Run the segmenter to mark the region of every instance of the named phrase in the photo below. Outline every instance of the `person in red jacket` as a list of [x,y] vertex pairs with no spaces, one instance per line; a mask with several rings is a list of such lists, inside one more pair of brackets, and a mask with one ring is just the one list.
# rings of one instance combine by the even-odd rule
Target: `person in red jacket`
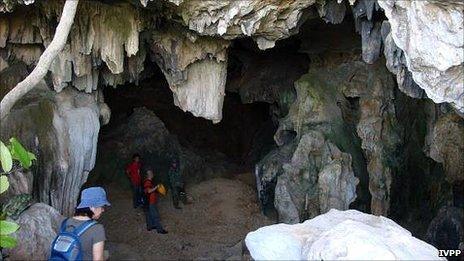
[[136,208],[143,205],[142,198],[142,194],[141,173],[141,168],[140,155],[138,154],[134,154],[132,158],[132,162],[127,165],[126,170],[126,174],[128,177],[131,183],[133,195],[133,207]]
[[156,205],[157,201],[157,196],[158,198],[157,191],[158,185],[155,186],[153,182],[153,177],[154,175],[152,170],[148,169],[146,173],[146,177],[143,183],[144,192],[148,200],[148,207],[146,215],[147,228],[148,232],[155,228],[157,232],[161,234],[167,234],[168,232],[163,228],[161,224],[158,210]]

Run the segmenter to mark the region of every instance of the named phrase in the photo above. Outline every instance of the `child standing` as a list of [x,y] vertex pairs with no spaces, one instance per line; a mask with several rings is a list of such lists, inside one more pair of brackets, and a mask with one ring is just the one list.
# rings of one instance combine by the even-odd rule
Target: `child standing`
[[157,201],[157,194],[156,189],[157,191],[158,186],[154,186],[153,179],[154,174],[152,170],[147,170],[146,174],[146,178],[143,183],[144,191],[148,201],[148,206],[146,218],[147,222],[147,230],[150,231],[155,228],[157,232],[161,234],[167,234],[168,232],[163,228],[161,224],[158,210],[156,205]]

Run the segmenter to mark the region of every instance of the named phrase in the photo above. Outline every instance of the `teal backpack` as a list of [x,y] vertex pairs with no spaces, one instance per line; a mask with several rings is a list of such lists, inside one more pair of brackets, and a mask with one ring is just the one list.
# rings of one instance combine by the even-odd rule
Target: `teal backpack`
[[87,221],[82,224],[71,231],[66,231],[66,226],[68,219],[65,219],[62,223],[59,233],[52,243],[51,250],[50,261],[69,261],[82,260],[83,256],[82,248],[80,240],[80,236],[89,228],[97,223],[96,221],[92,220]]

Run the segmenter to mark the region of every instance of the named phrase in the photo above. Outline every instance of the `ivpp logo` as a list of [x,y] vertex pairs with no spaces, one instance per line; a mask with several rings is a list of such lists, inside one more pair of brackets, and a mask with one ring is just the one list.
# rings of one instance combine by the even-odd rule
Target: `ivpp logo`
[[458,249],[456,250],[450,249],[452,250],[437,250],[439,251],[438,256],[441,257],[456,257],[460,255],[462,251]]

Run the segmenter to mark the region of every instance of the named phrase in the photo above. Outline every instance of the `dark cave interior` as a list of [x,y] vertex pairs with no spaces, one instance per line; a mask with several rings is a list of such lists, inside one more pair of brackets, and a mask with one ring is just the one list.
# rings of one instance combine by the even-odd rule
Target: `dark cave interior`
[[[153,112],[165,125],[170,134],[174,135],[182,147],[186,148],[213,161],[218,154],[225,163],[222,170],[229,173],[237,173],[250,172],[249,179],[254,180],[253,170],[254,165],[276,146],[274,138],[280,119],[288,114],[289,107],[296,97],[294,83],[313,66],[342,63],[360,55],[361,48],[360,39],[349,16],[341,25],[331,25],[320,21],[308,20],[299,34],[284,40],[278,41],[276,47],[266,51],[260,51],[251,39],[240,39],[234,41],[228,53],[228,71],[222,121],[216,125],[206,119],[194,117],[190,112],[184,112],[174,105],[172,94],[162,72],[155,63],[146,60],[145,73],[150,74],[137,85],[127,84],[114,88],[108,87],[104,88],[105,100],[112,112],[111,122],[102,128],[100,135],[100,144],[111,140],[113,130],[119,126],[125,124],[135,108],[144,107]],[[402,148],[398,153],[400,159],[394,170],[391,191],[391,205],[390,216],[422,239],[427,225],[443,203],[453,197],[452,189],[444,179],[442,166],[427,157],[416,145],[424,142],[425,116],[417,117],[417,113],[425,114],[424,102],[409,98],[395,88],[397,118],[402,126],[409,126],[405,132]],[[356,134],[356,123],[359,119],[359,98],[345,97],[346,103],[341,107],[344,123],[356,139],[355,143],[360,143],[359,138]],[[357,188],[358,198],[350,207],[368,212],[370,199],[365,162],[355,173],[361,181]],[[289,142],[296,138],[296,133],[289,131],[287,137],[279,137]],[[425,217],[423,215],[430,212],[434,213]],[[96,172],[99,170],[98,158]],[[269,193],[273,195],[273,188]]]

